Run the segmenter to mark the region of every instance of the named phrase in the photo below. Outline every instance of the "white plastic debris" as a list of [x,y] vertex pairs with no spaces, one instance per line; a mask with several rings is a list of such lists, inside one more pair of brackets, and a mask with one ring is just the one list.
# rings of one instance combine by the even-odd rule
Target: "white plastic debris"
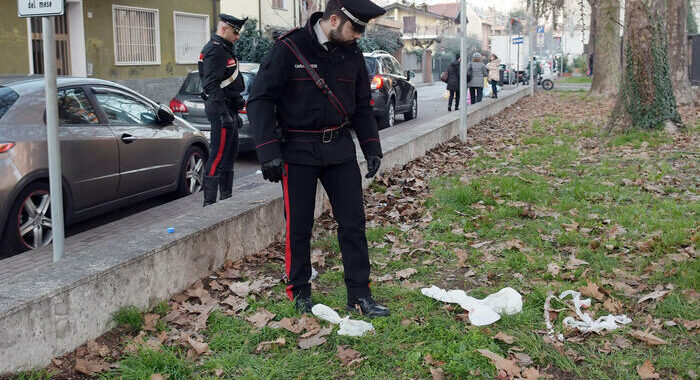
[[588,299],[581,300],[581,293],[573,290],[568,290],[561,293],[558,299],[562,300],[570,295],[573,300],[576,313],[580,320],[570,317],[566,317],[563,321],[564,326],[575,328],[584,333],[591,332],[599,333],[603,330],[611,331],[621,327],[617,324],[623,325],[631,323],[633,321],[625,315],[614,315],[610,314],[606,316],[601,317],[594,321],[589,314],[581,311],[582,306],[589,308],[592,300]]
[[339,329],[338,334],[341,335],[357,337],[362,336],[366,333],[374,330],[372,323],[359,320],[353,320],[346,316],[345,318],[341,318],[338,313],[333,310],[329,307],[323,304],[317,304],[312,307],[312,313],[317,317],[333,324],[339,325]]
[[482,326],[492,324],[500,319],[500,314],[506,314],[510,315],[518,313],[522,310],[522,296],[516,291],[509,287],[503,288],[499,292],[492,294],[481,300],[466,295],[465,291],[459,290],[453,290],[447,291],[435,286],[431,286],[433,287],[420,289],[423,295],[448,303],[455,303],[468,312],[470,322],[475,325]]
[[311,281],[315,280],[318,276],[319,273],[318,272],[314,267],[312,267],[312,271],[311,276],[309,281]]

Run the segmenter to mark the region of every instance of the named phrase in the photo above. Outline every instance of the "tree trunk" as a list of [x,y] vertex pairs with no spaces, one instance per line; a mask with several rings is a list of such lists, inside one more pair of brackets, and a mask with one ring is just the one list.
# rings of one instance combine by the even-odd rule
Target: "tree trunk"
[[596,25],[593,70],[593,79],[591,89],[589,94],[595,96],[611,97],[616,95],[618,90],[621,78],[620,57],[620,27],[619,23],[620,11],[620,5],[618,0],[597,0],[597,20]]
[[687,13],[688,11],[686,0],[667,0],[667,18],[669,47],[668,56],[674,58],[670,60],[671,81],[673,85],[676,100],[679,105],[694,104],[696,97],[691,87],[688,75],[688,40],[686,34]]
[[598,7],[597,5],[599,0],[588,0],[591,12],[590,16],[589,29],[589,36],[588,43],[586,47],[587,48],[585,52],[589,56],[594,53],[597,25],[597,18]]
[[301,0],[299,4],[300,10],[300,25],[305,25],[310,15],[317,11],[321,10],[321,0]]
[[627,0],[625,12],[625,35],[624,39],[625,55],[622,84],[617,99],[617,103],[606,129],[610,131],[617,128],[625,129],[651,129],[664,127],[672,122],[680,125],[681,121],[677,109],[670,76],[666,19],[666,1],[650,0]]

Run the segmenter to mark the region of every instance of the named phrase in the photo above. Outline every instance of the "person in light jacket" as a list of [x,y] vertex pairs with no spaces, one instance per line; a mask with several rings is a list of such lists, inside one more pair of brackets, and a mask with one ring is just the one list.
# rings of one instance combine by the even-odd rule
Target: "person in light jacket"
[[485,66],[488,71],[488,79],[491,85],[492,91],[491,98],[497,98],[497,85],[499,81],[500,77],[500,61],[496,55],[492,54],[490,57],[490,62]]
[[471,69],[471,79],[468,83],[470,93],[471,105],[482,101],[483,93],[484,79],[488,74],[486,67],[482,62],[482,58],[481,53],[477,52],[472,55],[472,62],[470,62],[467,69],[468,73]]
[[457,54],[455,61],[452,62],[448,68],[448,79],[446,88],[449,92],[448,111],[452,111],[452,104],[454,98],[455,104],[454,110],[459,110],[460,94],[460,63],[461,59],[459,54]]

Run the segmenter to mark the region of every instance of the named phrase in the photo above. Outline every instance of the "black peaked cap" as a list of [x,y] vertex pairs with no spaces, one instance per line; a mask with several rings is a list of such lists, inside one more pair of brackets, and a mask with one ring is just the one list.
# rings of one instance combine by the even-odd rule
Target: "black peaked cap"
[[362,26],[366,26],[369,21],[386,13],[385,9],[377,5],[370,0],[334,0],[344,9],[344,13],[349,17],[351,21]]
[[221,21],[222,21],[234,28],[238,30],[240,30],[246,22],[248,20],[247,16],[245,19],[239,19],[233,16],[226,14],[221,13],[220,16]]

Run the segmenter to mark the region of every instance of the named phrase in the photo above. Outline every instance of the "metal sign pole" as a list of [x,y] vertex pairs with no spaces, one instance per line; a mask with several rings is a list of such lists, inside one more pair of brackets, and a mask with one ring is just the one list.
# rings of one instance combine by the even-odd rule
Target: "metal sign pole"
[[64,257],[64,224],[61,170],[61,158],[58,131],[58,118],[56,52],[54,21],[53,17],[42,17],[43,50],[44,62],[47,139],[51,208],[51,218],[53,238],[53,259],[55,263]]
[[466,96],[468,91],[467,84],[467,42],[466,38],[467,34],[466,0],[461,0],[460,20],[461,32],[461,44],[460,55],[461,59],[460,68],[460,99],[459,103],[460,107],[460,140],[465,143],[467,139],[467,107]]
[[530,69],[529,75],[530,79],[530,96],[533,96],[536,84],[536,80],[533,76],[534,72],[534,64],[535,64],[533,60],[534,52],[536,24],[535,11],[534,1],[530,0],[530,22],[528,33],[529,31],[529,53],[528,57]]

